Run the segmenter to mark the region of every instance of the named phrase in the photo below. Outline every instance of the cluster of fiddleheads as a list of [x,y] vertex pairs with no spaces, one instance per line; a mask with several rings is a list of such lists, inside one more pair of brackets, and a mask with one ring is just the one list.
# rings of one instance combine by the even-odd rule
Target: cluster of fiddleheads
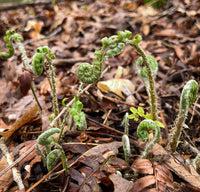
[[119,30],[118,35],[114,35],[110,37],[105,37],[101,40],[102,46],[101,50],[96,50],[95,52],[96,60],[94,60],[92,65],[88,64],[90,63],[85,63],[81,64],[78,68],[77,73],[79,79],[82,83],[86,83],[88,84],[96,82],[100,77],[102,72],[102,65],[103,61],[111,57],[113,57],[121,53],[123,50],[126,44],[133,46],[136,50],[141,56],[137,61],[138,71],[140,66],[144,66],[143,67],[140,71],[141,74],[147,83],[149,88],[148,89],[148,93],[150,98],[151,106],[151,112],[152,120],[156,121],[157,120],[158,120],[157,114],[157,110],[156,95],[154,81],[154,75],[157,71],[157,63],[155,59],[151,56],[147,56],[143,50],[139,45],[139,44],[142,40],[141,36],[137,34],[134,39],[135,40],[129,40],[132,34],[130,31],[126,30],[124,31],[120,31]]
[[[60,133],[60,129],[56,128],[52,128],[44,132],[39,136],[37,140],[36,147],[40,154],[42,158],[44,165],[47,166],[48,171],[52,170],[55,166],[59,159],[63,160],[62,161],[63,167],[65,170],[67,174],[68,171],[67,162],[65,154],[61,146],[57,143],[53,142],[53,134],[58,133]],[[46,155],[43,153],[39,146],[40,145],[45,146],[46,151]],[[56,149],[52,150],[51,149],[52,146],[56,147]]]
[[141,157],[142,158],[146,158],[151,149],[153,148],[154,144],[158,142],[160,135],[160,129],[158,125],[153,121],[151,120],[146,120],[148,119],[144,120],[139,124],[137,129],[137,133],[140,139],[143,140],[143,141],[148,139],[148,131],[155,130],[155,135],[153,139],[154,140],[152,140],[146,145],[145,149],[142,154]]
[[176,123],[174,128],[172,128],[173,133],[172,134],[171,138],[170,145],[172,151],[175,152],[177,147],[178,143],[181,133],[183,127],[185,123],[185,121],[187,117],[189,107],[193,104],[196,98],[198,91],[198,84],[195,80],[191,80],[187,82],[182,91],[179,108],[179,112],[175,122]]

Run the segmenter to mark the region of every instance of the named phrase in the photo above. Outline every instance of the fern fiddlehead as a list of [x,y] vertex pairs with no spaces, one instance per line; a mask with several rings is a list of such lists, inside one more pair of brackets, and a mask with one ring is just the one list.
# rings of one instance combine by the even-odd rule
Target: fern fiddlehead
[[44,61],[44,54],[42,53],[35,53],[33,57],[32,62],[33,71],[35,75],[39,76],[41,75],[43,71]]
[[60,133],[60,129],[58,128],[52,128],[44,132],[38,137],[37,142],[39,144],[44,146],[46,145],[50,145],[53,139],[53,134],[58,133]]
[[[139,57],[136,62],[135,65],[136,72],[140,77],[144,83],[146,88],[146,90],[148,94],[149,98],[151,98],[150,93],[150,86],[148,78],[147,70],[145,66],[143,66],[143,58],[141,57]],[[149,55],[147,57],[148,62],[151,66],[151,69],[154,76],[156,75],[158,68],[158,64],[154,57]]]
[[[66,157],[64,152],[61,146],[57,143],[53,142],[53,134],[62,132],[61,131],[61,130],[57,128],[52,128],[44,132],[38,137],[36,145],[36,148],[40,154],[42,158],[44,165],[47,166],[48,171],[52,170],[55,166],[59,159],[63,160],[62,161],[63,168],[64,168],[66,173],[68,173],[68,170]],[[41,145],[45,146],[46,152],[46,157],[44,154],[41,150],[39,146],[40,145]],[[51,151],[51,146],[52,146],[56,147],[57,148]]]
[[94,60],[92,65],[91,65],[88,63],[83,63],[78,67],[77,74],[80,81],[84,83],[89,84],[96,82],[100,77],[102,72],[102,65],[103,61],[111,57],[113,57],[119,54],[123,51],[125,44],[126,43],[122,42],[130,38],[132,34],[131,32],[126,30],[126,31],[123,32],[123,31],[118,32],[118,35],[114,35],[108,38],[109,37],[104,37],[101,41],[102,45],[102,49],[100,50],[96,50],[94,54],[96,56],[96,60]]
[[145,149],[142,154],[141,157],[142,159],[146,158],[148,154],[153,147],[156,142],[158,142],[160,135],[160,129],[158,125],[153,121],[148,119],[149,120],[145,119],[147,120],[144,120],[138,125],[137,132],[138,135],[141,140],[146,140],[148,139],[148,135],[149,135],[147,131],[148,129],[148,131],[155,130],[155,135],[153,139],[154,140],[152,140],[146,145]]
[[5,43],[6,41],[6,46],[8,49],[8,53],[6,52],[0,52],[0,58],[3,59],[7,59],[13,56],[15,51],[12,43],[12,39],[21,39],[21,36],[17,34],[17,35],[16,37],[16,32],[13,30],[9,30],[6,32],[6,36],[4,38]]
[[175,152],[178,145],[178,143],[181,133],[183,127],[185,123],[185,121],[187,117],[189,107],[193,104],[196,98],[198,91],[198,83],[194,80],[189,80],[185,86],[184,87],[182,91],[179,108],[178,118],[177,116],[176,120],[176,124],[174,128],[172,129],[173,131],[170,143],[170,145],[172,152]]
[[54,149],[54,150],[50,152],[47,156],[47,167],[48,171],[51,171],[53,169],[60,158],[61,156],[61,151],[58,149]]

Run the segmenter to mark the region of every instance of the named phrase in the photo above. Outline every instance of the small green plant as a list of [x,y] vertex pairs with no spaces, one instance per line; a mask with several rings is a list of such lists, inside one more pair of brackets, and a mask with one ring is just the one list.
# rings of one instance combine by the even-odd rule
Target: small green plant
[[[49,69],[49,75],[47,75],[51,89],[52,89],[53,103],[54,115],[55,117],[58,116],[59,112],[58,99],[57,101],[56,89],[55,74],[54,67],[52,63],[53,59],[55,59],[55,56],[52,52],[51,54],[51,50],[48,46],[44,46],[36,49],[36,52],[33,57],[32,62],[32,66],[33,72],[36,76],[40,76],[42,73],[44,68],[45,60],[47,65]],[[58,118],[57,123],[57,127],[60,127],[60,121]]]
[[145,149],[142,154],[141,157],[141,158],[145,159],[152,148],[153,148],[154,144],[158,142],[159,141],[160,133],[160,129],[158,125],[153,121],[149,119],[146,119],[144,120],[138,125],[137,132],[138,135],[140,140],[145,141],[148,139],[148,131],[155,130],[155,135],[153,139],[146,145]]
[[[42,158],[44,166],[46,166],[48,170],[48,171],[52,170],[55,166],[59,159],[61,159],[63,167],[64,168],[66,173],[68,173],[68,170],[66,157],[64,152],[61,146],[57,143],[53,141],[53,134],[58,133],[60,133],[61,130],[58,128],[52,128],[44,132],[39,136],[37,140],[36,147]],[[39,146],[40,145],[45,146],[45,149],[46,155],[43,153]],[[55,149],[51,150],[52,147],[55,147]]]
[[[151,114],[149,113],[145,113],[144,109],[141,107],[136,108],[134,107],[130,107],[130,111],[133,113],[131,114],[126,118],[131,119],[135,119],[133,120],[138,121],[140,117],[146,119],[151,119]],[[162,123],[158,121],[154,121],[159,127],[164,128],[164,127],[163,123]]]
[[176,122],[175,127],[171,129],[172,134],[170,142],[170,145],[172,152],[175,152],[178,145],[179,137],[180,139],[181,132],[185,124],[185,121],[187,117],[189,107],[193,104],[196,99],[196,98],[198,91],[198,83],[194,80],[189,80],[184,87],[182,91],[180,103],[179,108],[179,112],[175,122]]
[[[143,63],[143,58],[141,57],[139,57],[136,61],[135,65],[136,73],[139,75],[143,82],[146,88],[146,89],[149,99],[151,99],[150,86],[149,79],[148,81],[148,76],[146,68]],[[156,76],[158,68],[158,64],[154,57],[149,55],[148,54],[147,59],[151,67],[152,73],[154,77]]]
[[128,138],[129,132],[129,124],[128,117],[128,113],[126,113],[123,119],[122,124],[123,126],[124,124],[125,129],[124,133],[122,137],[123,151],[124,149],[125,160],[128,166],[129,164],[129,159],[131,155],[131,151],[129,137]]
[[6,33],[6,37],[5,35],[4,40],[6,43],[6,45],[8,49],[8,53],[6,52],[0,52],[0,58],[3,59],[7,59],[13,56],[15,51],[13,46],[12,41],[15,37],[14,35],[16,34],[15,31],[8,30]]
[[82,110],[83,109],[83,105],[81,101],[79,100],[78,96],[75,95],[75,98],[74,103],[71,109],[70,107],[69,107],[65,105],[65,103],[66,97],[62,102],[63,106],[69,109],[69,114],[72,115],[74,121],[78,130],[85,130],[87,129],[87,125],[86,121],[85,114]]

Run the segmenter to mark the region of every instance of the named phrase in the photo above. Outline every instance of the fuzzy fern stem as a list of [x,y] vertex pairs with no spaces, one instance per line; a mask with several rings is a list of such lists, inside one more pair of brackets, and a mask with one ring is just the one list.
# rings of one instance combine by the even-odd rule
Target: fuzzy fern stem
[[[56,87],[55,74],[54,67],[52,63],[52,59],[50,57],[46,56],[48,62],[51,75],[52,90],[53,96],[53,105],[55,117],[57,117],[59,113],[59,109],[57,96],[56,91]],[[60,119],[58,119],[57,122],[57,127],[61,128],[60,127]]]
[[172,152],[175,152],[178,145],[178,143],[181,133],[183,127],[185,123],[185,121],[187,117],[189,107],[193,104],[196,98],[198,91],[198,84],[195,80],[191,80],[187,82],[187,83],[184,87],[181,95],[181,99],[180,101],[178,117],[176,119],[176,123],[175,128],[172,129],[173,131],[170,143],[170,145]]
[[149,83],[149,91],[146,92],[149,92],[151,105],[151,114],[153,122],[158,120],[157,109],[157,98],[155,88],[154,76],[152,70],[150,61],[144,51],[139,44],[139,43],[142,39],[140,35],[136,35],[135,38],[136,39],[132,41],[128,40],[127,43],[134,47],[141,56],[143,60],[143,63],[146,69],[146,72]]
[[125,129],[124,133],[122,137],[123,151],[124,149],[125,160],[128,166],[129,164],[129,159],[131,155],[131,151],[129,137],[128,138],[129,132],[129,126],[128,113],[126,113],[122,122],[122,125],[124,125]]
[[155,130],[155,135],[153,139],[154,140],[152,140],[146,145],[145,149],[142,154],[141,157],[141,158],[145,159],[152,148],[153,148],[154,144],[158,142],[160,135],[160,129],[158,125],[153,121],[151,120],[146,120],[148,119],[144,120],[139,124],[137,129],[137,133],[139,137],[139,139],[143,140],[147,140],[148,139],[148,135],[149,135],[147,131],[148,129],[148,131]]

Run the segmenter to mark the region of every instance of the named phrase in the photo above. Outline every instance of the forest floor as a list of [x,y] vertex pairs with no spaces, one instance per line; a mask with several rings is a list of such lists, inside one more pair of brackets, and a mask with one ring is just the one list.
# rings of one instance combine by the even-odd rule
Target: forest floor
[[[33,80],[36,94],[42,108],[42,115],[40,116],[30,90],[24,97],[20,91],[19,78],[24,69],[20,51],[16,49],[14,56],[5,61],[0,61],[0,120],[1,130],[0,134],[6,138],[5,142],[14,160],[15,165],[21,174],[21,178],[25,187],[25,191],[66,191],[70,192],[81,191],[89,192],[104,191],[126,192],[131,191],[137,192],[170,191],[184,192],[189,191],[200,191],[200,176],[191,164],[200,149],[200,94],[189,110],[186,123],[189,128],[182,132],[177,152],[172,153],[167,146],[171,130],[175,124],[175,120],[178,114],[181,91],[188,80],[193,79],[200,83],[200,0],[169,1],[163,8],[154,8],[144,5],[143,1],[115,0],[87,0],[73,1],[59,1],[55,4],[38,2],[12,6],[0,5],[0,51],[7,51],[3,38],[7,30],[15,30],[22,36],[27,55],[30,60],[38,47],[48,45],[56,57],[53,61],[55,68],[58,101],[61,112],[63,108],[62,99],[67,98],[66,103],[71,101],[78,92],[80,82],[76,73],[78,66],[84,62],[92,63],[95,50],[101,49],[101,39],[106,36],[116,35],[120,30],[129,30],[134,35],[139,34],[144,38],[140,44],[147,54],[154,56],[158,63],[158,71],[155,79],[160,121],[164,124],[165,128],[161,128],[161,139],[153,148],[146,159],[139,158],[145,144],[138,140],[137,131],[137,126],[143,119],[141,118],[137,121],[129,120],[129,136],[131,147],[131,154],[128,166],[125,160],[122,144],[122,137],[124,133],[124,127],[121,123],[126,112],[130,112],[129,108],[141,106],[145,112],[149,112],[148,96],[142,81],[135,71],[135,62],[139,56],[133,47],[127,46],[121,54],[106,61],[103,65],[103,69],[108,68],[99,80],[84,91],[79,97],[82,103],[87,122],[87,129],[83,131],[78,131],[74,123],[70,124],[70,116],[67,120],[60,144],[65,152],[68,162],[69,173],[66,174],[60,162],[50,173],[44,166],[39,155],[34,147],[38,136],[44,131],[50,128],[49,116],[53,113],[52,94],[45,72],[39,77],[33,75]],[[4,169],[8,167],[7,160],[0,151],[0,191],[24,191],[24,189],[19,190],[13,178],[11,169],[1,174]],[[10,130],[15,131],[8,135]]]

